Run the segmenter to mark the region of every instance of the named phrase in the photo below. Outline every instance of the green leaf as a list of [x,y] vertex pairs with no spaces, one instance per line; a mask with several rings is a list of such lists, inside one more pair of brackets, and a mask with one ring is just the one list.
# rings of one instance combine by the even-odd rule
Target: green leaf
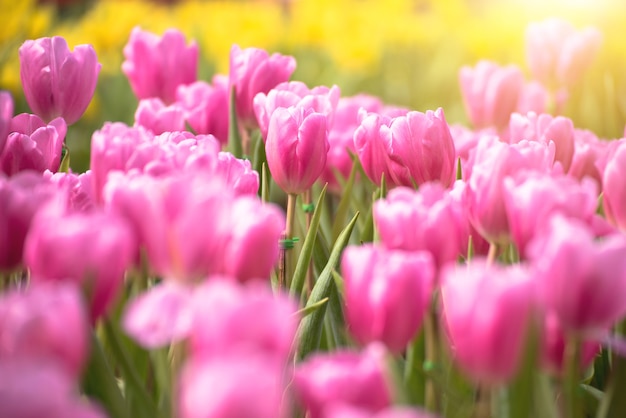
[[298,315],[301,319],[311,314],[317,310],[322,306],[328,302],[329,298],[327,297],[313,304],[307,306],[301,309],[294,314],[294,315]]
[[423,370],[423,365],[426,357],[424,332],[420,332],[419,336],[414,339],[408,347],[406,355],[406,361],[404,365],[404,377],[403,381],[406,394],[405,396],[408,403],[414,405],[425,405],[426,376]]
[[319,226],[321,213],[323,209],[322,203],[326,193],[326,185],[320,193],[315,208],[309,229],[305,238],[302,249],[299,255],[290,288],[290,294],[298,296],[302,293],[306,276],[312,257]]
[[228,149],[234,156],[238,158],[242,158],[243,154],[242,138],[240,134],[239,129],[236,111],[236,101],[235,86],[232,86],[230,91],[229,112],[229,120],[228,143]]
[[69,172],[70,166],[70,151],[66,144],[64,143],[62,147],[62,156],[58,172],[65,172],[65,173]]
[[534,401],[533,398],[534,375],[536,374],[537,355],[539,348],[539,332],[537,326],[531,325],[528,329],[522,365],[518,374],[508,388],[508,403],[507,408],[510,418],[526,418],[533,415],[531,413]]
[[335,214],[334,221],[332,227],[332,240],[334,241],[338,237],[346,218],[351,202],[356,175],[358,168],[358,164],[354,162],[347,182],[343,188],[341,198]]
[[[334,284],[332,276],[332,272],[338,264],[343,250],[347,244],[355,224],[360,213],[357,212],[350,222],[341,233],[335,243],[330,255],[328,262],[319,277],[312,291],[308,301],[307,306],[317,303],[321,300],[330,296],[332,288]],[[299,343],[298,358],[303,359],[309,354],[318,348],[320,341],[325,313],[325,305],[313,313],[302,320],[298,330]]]
[[98,401],[104,408],[110,418],[130,418],[131,415],[123,397],[112,369],[107,360],[100,341],[92,332],[90,341],[91,349],[90,356],[82,380],[82,384],[83,392],[88,396]]

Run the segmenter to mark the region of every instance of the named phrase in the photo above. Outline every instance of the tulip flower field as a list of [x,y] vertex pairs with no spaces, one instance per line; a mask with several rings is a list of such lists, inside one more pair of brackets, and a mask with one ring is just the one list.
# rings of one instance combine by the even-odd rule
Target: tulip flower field
[[253,46],[229,45],[224,71],[201,76],[203,42],[174,27],[156,32],[137,26],[128,31],[118,69],[136,103],[129,120],[107,120],[88,133],[88,159],[76,163],[71,132],[83,132],[107,70],[96,44],[71,44],[61,35],[24,38],[13,52],[19,63],[19,96],[13,87],[0,89],[0,418],[375,418],[478,417],[605,418],[626,416],[626,211],[626,139],[607,139],[567,115],[607,41],[601,27],[579,26],[559,17],[530,22],[523,34],[527,70],[485,58],[455,68],[459,101],[466,123],[451,122],[445,103],[422,110],[393,104],[369,92],[345,93],[339,82],[315,86],[297,78],[301,57]]

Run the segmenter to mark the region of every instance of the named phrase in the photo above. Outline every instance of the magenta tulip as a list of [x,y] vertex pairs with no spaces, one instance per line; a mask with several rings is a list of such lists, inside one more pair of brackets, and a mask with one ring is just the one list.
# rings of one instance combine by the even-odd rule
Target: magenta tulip
[[554,117],[547,114],[542,114],[538,115],[532,112],[524,116],[516,113],[511,116],[508,139],[510,143],[517,143],[523,140],[537,141],[548,143],[551,141],[555,143],[555,161],[560,162],[564,172],[569,170],[573,158],[575,145],[575,134],[573,122],[569,119],[561,116]]
[[472,259],[470,266],[451,266],[444,270],[442,277],[441,294],[443,309],[443,317],[453,356],[461,369],[473,380],[489,384],[506,382],[511,380],[519,369],[534,306],[535,294],[530,272],[523,268],[514,266],[502,267],[496,265],[488,266],[483,259]]
[[381,345],[373,344],[360,353],[344,349],[331,352],[315,354],[297,366],[294,378],[295,389],[297,397],[308,411],[311,418],[323,418],[333,406],[344,405],[362,409],[371,413],[379,412],[389,407],[392,401],[389,377],[385,372],[385,350]]
[[197,79],[198,55],[198,47],[195,41],[186,46],[184,34],[176,29],[169,29],[161,36],[142,30],[136,26],[132,31],[128,42],[124,48],[124,54],[125,60],[122,64],[122,70],[127,77],[134,93],[138,99],[159,98],[166,104],[172,104],[176,99],[176,91],[179,86],[194,83]]
[[554,215],[542,234],[536,236],[529,246],[528,254],[536,273],[536,281],[540,291],[541,301],[546,311],[554,312],[563,328],[567,332],[604,331],[626,315],[626,302],[622,296],[626,290],[626,237],[620,234],[613,234],[597,242],[587,226],[575,220]]
[[603,186],[603,206],[606,217],[611,223],[622,231],[626,231],[626,143],[622,143],[617,147],[609,158],[602,178]]
[[54,364],[72,379],[79,378],[88,355],[88,334],[89,329],[85,310],[78,289],[69,283],[36,283],[25,292],[14,290],[0,296],[0,360],[13,362],[26,361],[36,364],[44,362]]
[[13,99],[10,93],[6,91],[0,91],[0,155],[1,155],[7,141],[7,137],[11,130],[11,123],[13,116],[14,108],[14,104]]
[[288,108],[293,106],[312,109],[316,112],[326,115],[328,128],[332,126],[334,114],[339,99],[340,91],[336,85],[330,88],[323,86],[319,86],[309,89],[304,83],[297,81],[284,82],[276,86],[266,94],[262,92],[258,94],[254,97],[253,106],[257,121],[263,137],[266,140],[270,120],[273,112],[280,107]]
[[46,170],[56,172],[59,168],[63,145],[67,129],[65,122],[62,118],[56,118],[46,125],[44,121],[35,115],[27,114],[21,114],[14,117],[11,124],[11,133],[8,137],[3,151],[0,155],[0,167],[4,173],[10,176],[25,170],[33,170],[42,173]]
[[105,414],[98,408],[88,403],[78,394],[74,380],[66,376],[53,364],[34,362],[24,362],[0,361],[0,409],[4,416],[14,418],[32,418],[36,417],[57,418],[106,418]]
[[376,341],[383,342],[392,353],[401,353],[415,336],[421,327],[423,318],[429,308],[434,285],[435,273],[432,257],[427,252],[408,252],[381,248],[370,245],[348,247],[345,251],[342,260],[342,271],[345,281],[345,293],[346,317],[350,332],[360,343],[365,344]]
[[379,234],[381,242],[387,249],[397,249],[409,251],[427,251],[432,255],[435,265],[439,268],[449,261],[454,261],[461,255],[461,251],[467,240],[466,217],[463,213],[463,209],[459,201],[452,198],[440,183],[426,183],[417,191],[403,187],[391,190],[386,198],[377,201],[374,205],[374,222]]
[[273,178],[280,188],[289,194],[299,194],[309,189],[321,174],[326,164],[327,153],[329,148],[326,116],[309,109],[298,107],[278,108],[272,114],[270,121],[266,143],[266,152],[268,166]]
[[97,60],[96,52],[91,45],[79,45],[71,52],[64,38],[57,36],[50,38],[43,38],[27,41],[19,48],[21,81],[26,99],[32,111],[46,121],[61,117],[70,125],[76,122],[84,113],[94,94],[101,65]]
[[32,227],[26,240],[24,254],[25,263],[29,268],[34,281],[71,281],[84,287],[90,308],[91,318],[95,319],[104,314],[115,298],[122,285],[125,273],[135,259],[137,252],[137,245],[131,230],[124,220],[109,214],[93,212],[88,214],[76,213],[60,216],[38,218]]
[[233,45],[230,52],[229,88],[234,88],[237,114],[240,123],[249,129],[257,126],[253,103],[255,96],[259,93],[267,93],[280,83],[288,81],[295,69],[296,65],[295,59],[290,56],[285,56],[277,53],[270,55],[263,49],[253,48],[242,49],[237,45]]
[[290,416],[289,400],[285,393],[287,389],[287,379],[283,372],[283,365],[274,363],[259,355],[249,355],[244,357],[230,356],[200,360],[192,359],[185,365],[180,376],[178,392],[176,398],[178,402],[177,409],[179,418],[286,418]]
[[64,198],[63,193],[56,187],[40,175],[27,170],[7,179],[0,172],[0,271],[10,271],[19,267],[22,263],[24,243],[36,213],[52,200]]
[[524,77],[522,72],[517,66],[511,65],[504,67],[489,61],[483,60],[478,62],[474,68],[465,66],[460,70],[459,75],[462,96],[467,113],[474,128],[479,129],[487,127],[493,127],[501,129],[507,126],[511,114],[515,111],[524,86]]
[[188,85],[182,85],[178,87],[176,95],[178,104],[184,109],[186,120],[194,131],[199,134],[210,134],[215,136],[219,140],[222,145],[226,145],[228,138],[228,102],[229,98],[228,89],[228,78],[225,76],[214,76],[212,85],[202,81],[198,81]]
[[135,114],[135,126],[141,126],[149,130],[156,135],[166,132],[185,131],[185,122],[184,111],[177,103],[167,106],[159,98],[141,99]]

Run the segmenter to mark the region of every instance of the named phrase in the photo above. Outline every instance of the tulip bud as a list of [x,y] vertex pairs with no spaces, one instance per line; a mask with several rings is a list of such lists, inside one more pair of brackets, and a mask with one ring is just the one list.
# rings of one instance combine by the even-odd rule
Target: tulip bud
[[603,206],[606,217],[611,223],[622,231],[626,231],[626,144],[620,144],[609,158],[602,178],[603,188]]
[[26,41],[19,49],[21,81],[26,99],[32,111],[46,121],[61,117],[70,125],[76,122],[86,110],[94,94],[101,65],[98,63],[95,51],[91,45],[79,45],[71,53],[64,38],[56,36],[51,38],[43,38]]
[[425,252],[411,252],[388,250],[370,245],[355,247],[349,247],[345,250],[342,261],[342,270],[345,281],[345,292],[346,314],[350,332],[363,344],[379,341],[385,344],[392,353],[401,353],[415,336],[421,326],[423,318],[430,305],[432,291],[434,284],[435,272],[431,255]]
[[325,166],[327,154],[329,148],[326,116],[309,109],[296,107],[279,108],[274,111],[270,120],[266,145],[267,163],[273,178],[283,191],[289,194],[299,194],[309,189],[321,174]]
[[10,93],[5,91],[0,91],[0,155],[1,155],[6,143],[8,134],[10,133],[11,122],[13,117],[14,108],[14,104],[13,99]]

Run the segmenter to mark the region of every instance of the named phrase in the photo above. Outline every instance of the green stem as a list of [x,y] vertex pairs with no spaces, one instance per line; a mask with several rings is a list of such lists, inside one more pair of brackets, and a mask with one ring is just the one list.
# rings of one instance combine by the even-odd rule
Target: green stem
[[487,265],[489,266],[494,264],[496,260],[498,253],[499,247],[498,249],[498,244],[491,242],[490,245],[487,257]]
[[404,387],[406,388],[408,400],[412,405],[424,405],[425,401],[425,385],[426,379],[423,370],[423,366],[425,359],[425,340],[424,333],[420,333],[420,336],[415,338],[409,346],[406,355],[406,361],[404,371]]
[[582,407],[581,409],[580,398],[578,392],[580,378],[579,374],[580,360],[580,346],[579,339],[575,336],[570,336],[568,339],[565,352],[565,374],[563,384],[563,391],[565,399],[566,416],[569,418],[581,418]]
[[[431,306],[426,316],[424,325],[425,341],[425,346],[426,364],[432,367],[436,366],[439,361],[439,343],[438,345],[439,332],[436,301],[433,299]],[[425,392],[425,403],[426,409],[439,414],[441,404],[435,382],[431,377],[426,381]]]
[[157,408],[136,370],[133,366],[128,355],[125,350],[111,321],[107,319],[103,323],[105,336],[117,363],[122,371],[126,388],[132,392],[141,406],[138,410],[147,418],[158,417],[162,416],[158,412]]
[[[283,244],[280,249],[279,272],[279,286],[289,290],[291,278],[289,276],[290,269],[293,264],[292,253],[290,246],[286,244]],[[293,194],[288,194],[287,202],[286,225],[285,231],[283,235],[283,239],[285,243],[290,242],[293,238],[293,232],[295,221],[295,217],[296,201],[297,195]]]

